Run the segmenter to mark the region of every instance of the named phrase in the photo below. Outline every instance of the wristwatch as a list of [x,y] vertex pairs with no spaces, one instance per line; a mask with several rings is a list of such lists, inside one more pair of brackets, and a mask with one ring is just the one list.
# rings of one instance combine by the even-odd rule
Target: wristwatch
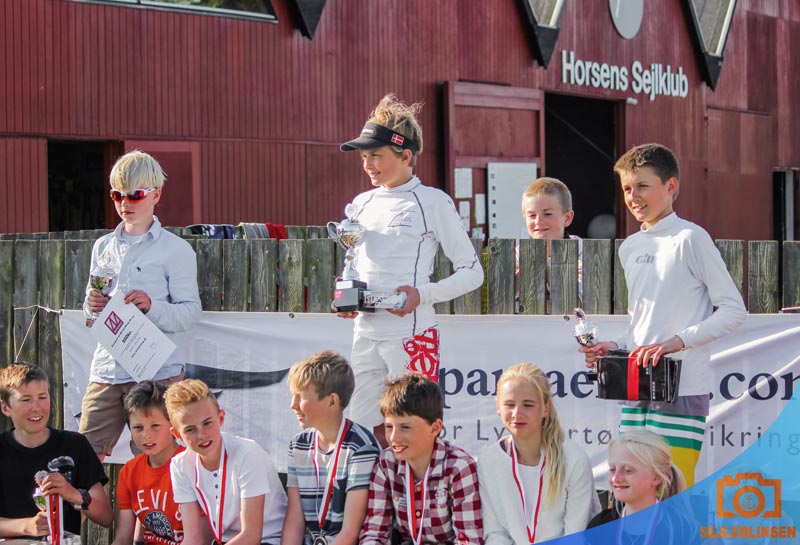
[[81,496],[82,500],[82,504],[73,504],[75,509],[78,510],[84,511],[88,510],[90,505],[92,501],[92,497],[86,489],[77,489]]

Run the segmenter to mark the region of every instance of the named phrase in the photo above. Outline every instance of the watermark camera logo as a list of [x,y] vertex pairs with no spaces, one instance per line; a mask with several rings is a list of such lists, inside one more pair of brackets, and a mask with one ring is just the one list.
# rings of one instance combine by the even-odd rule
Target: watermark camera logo
[[759,472],[751,473],[737,473],[735,477],[727,475],[717,481],[716,485],[717,507],[717,517],[722,518],[739,517],[749,519],[758,517],[765,518],[777,518],[781,516],[781,481],[777,479],[767,479]]

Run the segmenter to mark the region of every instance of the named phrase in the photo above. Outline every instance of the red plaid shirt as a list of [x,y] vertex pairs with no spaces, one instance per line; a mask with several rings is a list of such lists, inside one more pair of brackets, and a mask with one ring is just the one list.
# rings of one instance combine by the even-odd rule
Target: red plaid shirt
[[[422,526],[422,544],[483,544],[483,533],[476,461],[463,450],[437,438],[432,454],[427,485],[427,502],[421,522]],[[411,532],[405,492],[406,464],[398,461],[391,449],[385,449],[381,454],[370,481],[368,511],[359,539],[360,544],[389,544],[394,520],[404,541],[411,542]],[[422,482],[416,484],[415,502],[417,510],[422,511]]]

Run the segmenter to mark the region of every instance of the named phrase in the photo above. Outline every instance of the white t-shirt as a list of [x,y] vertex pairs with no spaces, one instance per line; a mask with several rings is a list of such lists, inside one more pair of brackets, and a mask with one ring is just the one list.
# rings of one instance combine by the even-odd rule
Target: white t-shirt
[[[271,459],[254,441],[223,433],[223,445],[228,454],[222,526],[222,540],[226,542],[232,539],[242,530],[241,499],[265,495],[261,542],[279,543],[287,505],[287,498]],[[170,469],[175,504],[197,502],[203,511],[216,526],[219,516],[222,482],[222,460],[217,471],[208,471],[202,466],[195,452],[188,449],[172,458]]]

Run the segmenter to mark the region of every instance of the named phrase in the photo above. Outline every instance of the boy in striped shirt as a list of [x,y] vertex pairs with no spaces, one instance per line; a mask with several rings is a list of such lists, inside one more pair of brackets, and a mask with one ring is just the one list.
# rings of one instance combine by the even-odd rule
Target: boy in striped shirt
[[357,543],[359,531],[366,515],[370,477],[380,452],[380,448],[374,436],[365,428],[345,418],[343,414],[352,396],[355,385],[353,371],[346,359],[337,352],[323,351],[295,364],[289,372],[288,381],[292,396],[292,407],[303,430],[290,441],[287,479],[288,507],[283,526],[281,544],[286,545],[299,545],[303,543],[319,545],[334,543],[340,545]]

